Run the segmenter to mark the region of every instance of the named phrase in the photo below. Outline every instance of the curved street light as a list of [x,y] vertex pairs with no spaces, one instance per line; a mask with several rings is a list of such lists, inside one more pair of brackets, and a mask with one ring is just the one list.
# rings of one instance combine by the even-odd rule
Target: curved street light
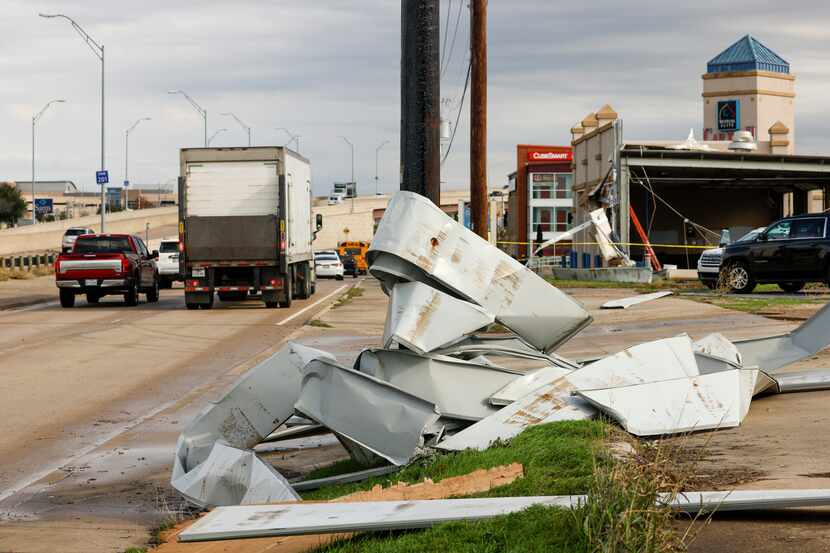
[[184,91],[178,89],[174,90],[169,90],[167,94],[179,94],[183,96],[192,106],[200,115],[203,119],[204,125],[204,146],[207,147],[209,143],[207,131],[207,111],[204,109]]
[[[65,19],[78,33],[82,37],[93,53],[101,62],[101,159],[100,170],[105,172],[105,57],[104,46],[98,43],[76,22],[71,18],[63,14],[48,14],[40,13],[39,16],[43,18],[58,18]],[[100,211],[101,229],[102,234],[105,230],[105,184],[101,183],[101,207]]]
[[221,128],[217,130],[216,130],[207,141],[206,146],[207,148],[211,143],[216,137],[216,136],[222,132],[225,132],[229,130],[226,128]]
[[32,197],[31,201],[32,205],[32,224],[36,224],[37,221],[36,216],[35,193],[35,136],[36,124],[41,117],[52,104],[59,103],[65,103],[65,99],[53,99],[46,104],[39,112],[32,117],[32,170],[31,193]]
[[[129,186],[129,134],[143,121],[150,121],[151,117],[144,117],[135,121],[132,126],[125,131],[125,163],[124,186]],[[125,198],[126,208],[129,212],[129,196],[127,192],[125,192]]]
[[230,112],[224,112],[219,115],[225,116],[229,116],[235,119],[238,124],[247,132],[248,140],[248,147],[252,147],[252,128],[245,123],[238,117],[234,113]]
[[282,146],[286,147],[293,141],[296,143],[297,153],[300,153],[300,141],[301,135],[295,134],[288,129],[283,127],[279,127],[274,129],[278,131],[282,131],[289,136],[289,140]]

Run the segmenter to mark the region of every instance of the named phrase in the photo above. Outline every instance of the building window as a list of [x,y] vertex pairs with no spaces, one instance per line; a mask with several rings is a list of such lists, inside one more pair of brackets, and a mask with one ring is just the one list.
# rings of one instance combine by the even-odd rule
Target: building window
[[532,199],[572,199],[572,185],[573,177],[572,173],[531,173],[532,193]]
[[569,230],[572,219],[572,209],[569,207],[533,207],[533,220],[532,231],[534,235],[540,228],[543,233],[548,232],[564,232]]

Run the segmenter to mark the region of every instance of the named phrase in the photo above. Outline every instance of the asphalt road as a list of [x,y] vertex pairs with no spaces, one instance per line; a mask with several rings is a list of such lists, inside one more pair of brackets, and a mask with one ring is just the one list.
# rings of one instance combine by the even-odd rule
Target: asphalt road
[[314,298],[303,301],[295,300],[291,309],[266,309],[260,301],[225,304],[218,301],[212,311],[186,311],[181,288],[163,291],[158,304],[141,303],[132,309],[123,305],[119,297],[105,298],[97,305],[89,305],[81,298],[72,310],[49,303],[0,312],[0,442],[0,551],[36,551],[22,545],[20,530],[26,525],[16,524],[13,532],[7,523],[42,517],[45,513],[26,505],[37,485],[58,480],[73,470],[74,461],[113,441],[170,407],[186,401],[200,408],[206,399],[193,392],[232,380],[260,357],[277,348],[319,311],[341,294],[353,281],[320,280]]

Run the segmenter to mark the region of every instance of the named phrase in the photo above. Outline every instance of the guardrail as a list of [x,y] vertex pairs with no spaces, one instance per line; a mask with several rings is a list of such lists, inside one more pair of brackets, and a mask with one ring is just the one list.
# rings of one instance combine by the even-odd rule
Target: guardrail
[[60,253],[56,251],[48,251],[44,252],[12,255],[8,256],[0,256],[0,269],[6,269],[30,271],[35,268],[44,266],[48,266],[54,263]]

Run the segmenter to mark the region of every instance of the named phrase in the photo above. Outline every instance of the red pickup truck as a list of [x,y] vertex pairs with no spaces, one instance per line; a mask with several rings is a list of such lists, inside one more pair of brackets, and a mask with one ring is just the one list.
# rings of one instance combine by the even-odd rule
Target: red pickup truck
[[123,234],[90,234],[79,236],[75,242],[71,253],[59,255],[55,263],[56,284],[59,290],[61,307],[67,308],[75,306],[75,295],[85,294],[88,303],[97,303],[104,295],[122,295],[127,306],[137,306],[139,293],[145,293],[148,303],[159,301],[159,277],[156,265],[157,251],[149,252],[143,241],[138,236]]

